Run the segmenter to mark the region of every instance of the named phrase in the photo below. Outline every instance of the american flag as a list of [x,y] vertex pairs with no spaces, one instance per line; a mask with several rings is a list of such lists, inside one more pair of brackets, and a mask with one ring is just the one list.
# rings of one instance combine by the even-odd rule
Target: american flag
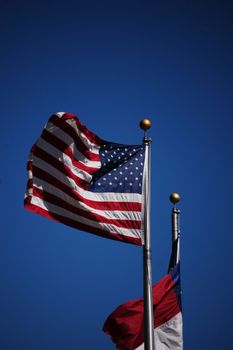
[[104,141],[80,123],[79,119],[73,114],[60,112],[51,116],[38,140],[33,146],[28,160],[28,182],[26,190],[24,204],[25,208],[39,214],[69,226],[101,236],[139,245],[143,245],[143,229],[142,225],[143,207],[143,196],[142,192],[145,152],[144,144],[140,145],[125,145]]

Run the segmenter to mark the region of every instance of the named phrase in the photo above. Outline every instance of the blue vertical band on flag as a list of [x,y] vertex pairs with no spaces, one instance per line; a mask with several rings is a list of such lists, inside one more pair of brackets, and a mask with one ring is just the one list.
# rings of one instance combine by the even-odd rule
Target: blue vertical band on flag
[[181,297],[182,291],[181,287],[180,270],[180,260],[178,260],[178,263],[176,263],[177,259],[178,250],[178,246],[180,238],[180,236],[178,236],[176,240],[173,242],[172,249],[172,253],[170,259],[168,271],[172,278],[175,283],[174,288],[173,288],[177,296],[179,303],[180,309],[182,312],[182,301]]

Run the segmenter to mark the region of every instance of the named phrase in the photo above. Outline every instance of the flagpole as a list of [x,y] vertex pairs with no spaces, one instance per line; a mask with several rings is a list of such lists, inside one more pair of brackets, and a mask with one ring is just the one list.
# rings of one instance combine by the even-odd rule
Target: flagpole
[[177,252],[176,259],[175,263],[177,264],[180,259],[180,210],[176,208],[176,202],[177,204],[180,200],[180,195],[177,193],[172,193],[169,198],[170,198],[170,200],[174,205],[173,209],[172,210],[172,243],[174,243],[178,238],[177,245]]
[[154,321],[153,308],[152,285],[152,263],[151,248],[150,225],[150,161],[151,145],[152,139],[146,136],[146,131],[150,128],[151,124],[150,119],[144,119],[140,122],[140,126],[144,131],[144,137],[143,141],[145,146],[145,162],[143,178],[143,184],[144,206],[143,210],[144,214],[143,222],[144,228],[144,234],[143,257],[143,269],[144,291],[144,350],[155,350],[154,343]]

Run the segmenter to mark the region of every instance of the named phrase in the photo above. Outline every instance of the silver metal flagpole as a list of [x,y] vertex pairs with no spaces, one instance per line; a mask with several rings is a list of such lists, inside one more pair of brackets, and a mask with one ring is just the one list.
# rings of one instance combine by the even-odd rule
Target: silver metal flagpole
[[143,179],[144,210],[144,219],[143,217],[144,230],[143,260],[144,286],[144,350],[155,350],[154,343],[154,322],[153,309],[152,286],[152,263],[151,248],[150,225],[150,157],[151,145],[152,139],[146,136],[146,131],[150,128],[151,124],[150,119],[143,119],[140,123],[140,127],[143,129],[145,133],[143,141],[145,145],[145,161]]
[[180,216],[180,210],[176,208],[176,202],[177,204],[180,200],[180,195],[177,193],[172,193],[170,196],[170,200],[174,205],[173,209],[172,210],[172,243],[174,243],[178,237],[177,246],[177,250],[176,259],[175,263],[177,264],[179,262],[180,258]]

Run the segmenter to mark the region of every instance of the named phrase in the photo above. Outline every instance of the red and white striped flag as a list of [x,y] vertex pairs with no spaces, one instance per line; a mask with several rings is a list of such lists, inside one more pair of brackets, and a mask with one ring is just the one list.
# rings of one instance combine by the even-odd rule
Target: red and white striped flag
[[[169,273],[154,285],[152,289],[153,303],[154,327],[155,350],[183,350],[183,325],[181,301],[180,265],[180,262],[176,263],[178,251],[177,247],[179,238],[173,244],[172,252],[169,267]],[[116,308],[107,319],[103,327],[104,332],[109,336],[116,345],[116,350],[144,350],[144,298],[129,301]]]
[[33,145],[28,162],[28,174],[29,178],[25,195],[25,208],[61,223],[108,238],[139,245],[143,245],[142,215],[143,203],[142,187],[144,167],[145,149],[143,144],[134,146],[118,144],[104,141],[86,128],[75,115],[68,113],[57,113],[50,118],[37,142]]

